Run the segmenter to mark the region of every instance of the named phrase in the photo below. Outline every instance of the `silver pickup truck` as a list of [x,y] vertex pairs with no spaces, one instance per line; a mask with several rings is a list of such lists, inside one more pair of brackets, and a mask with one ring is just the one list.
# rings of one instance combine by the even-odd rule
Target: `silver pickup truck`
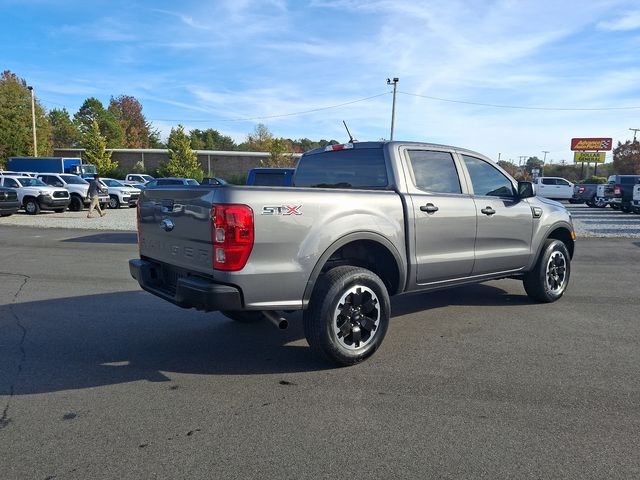
[[221,312],[233,320],[248,322],[266,318],[283,326],[285,312],[303,310],[304,332],[312,349],[338,365],[352,365],[372,355],[382,342],[390,321],[390,296],[407,292],[424,291],[507,277],[523,280],[526,293],[536,301],[551,302],[560,299],[568,285],[575,238],[571,217],[560,203],[536,197],[531,182],[517,182],[484,155],[460,148],[432,144],[394,141],[351,143],[313,150],[300,157],[292,187],[205,186],[152,188],[144,190],[138,203],[138,232],[140,258],[129,261],[131,273],[143,289],[181,307]]

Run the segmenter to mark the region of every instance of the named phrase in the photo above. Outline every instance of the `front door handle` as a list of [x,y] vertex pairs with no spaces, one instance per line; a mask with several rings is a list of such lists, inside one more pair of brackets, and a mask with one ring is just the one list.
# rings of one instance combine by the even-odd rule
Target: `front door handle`
[[430,213],[434,213],[438,211],[440,209],[439,208],[431,203],[429,203],[425,205],[420,207],[420,210],[424,212]]
[[492,207],[488,206],[482,209],[481,208],[481,212],[486,215],[490,216],[496,213],[496,212]]

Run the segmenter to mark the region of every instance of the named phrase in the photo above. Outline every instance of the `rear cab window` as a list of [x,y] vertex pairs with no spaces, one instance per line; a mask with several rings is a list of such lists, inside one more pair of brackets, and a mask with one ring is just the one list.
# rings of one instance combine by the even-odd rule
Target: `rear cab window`
[[458,173],[453,158],[450,152],[419,150],[409,150],[408,153],[414,185],[421,190],[432,193],[462,194]]
[[[382,145],[368,146],[363,146],[348,144],[349,146],[336,145],[323,150],[310,152],[302,156],[298,164],[293,182],[296,187],[329,188],[380,189],[389,189],[389,180]],[[331,150],[334,146],[336,150]]]

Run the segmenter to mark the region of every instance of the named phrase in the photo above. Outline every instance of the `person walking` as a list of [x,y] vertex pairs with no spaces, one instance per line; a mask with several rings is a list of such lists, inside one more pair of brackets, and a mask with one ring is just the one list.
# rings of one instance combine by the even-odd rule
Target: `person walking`
[[88,194],[90,201],[89,212],[88,210],[87,218],[92,218],[92,214],[94,209],[96,209],[100,216],[103,217],[107,214],[103,212],[99,204],[99,193],[101,192],[102,188],[99,183],[100,179],[99,175],[95,175],[93,180],[89,184]]

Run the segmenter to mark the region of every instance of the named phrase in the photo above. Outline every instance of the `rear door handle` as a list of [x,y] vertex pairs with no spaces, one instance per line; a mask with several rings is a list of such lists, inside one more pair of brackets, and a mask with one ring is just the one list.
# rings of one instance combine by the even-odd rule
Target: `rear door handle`
[[425,205],[420,207],[420,210],[424,212],[430,213],[434,213],[438,211],[440,209],[439,208],[431,203],[429,203]]
[[492,207],[488,206],[482,209],[481,208],[481,212],[486,215],[490,216],[496,213],[496,212]]

